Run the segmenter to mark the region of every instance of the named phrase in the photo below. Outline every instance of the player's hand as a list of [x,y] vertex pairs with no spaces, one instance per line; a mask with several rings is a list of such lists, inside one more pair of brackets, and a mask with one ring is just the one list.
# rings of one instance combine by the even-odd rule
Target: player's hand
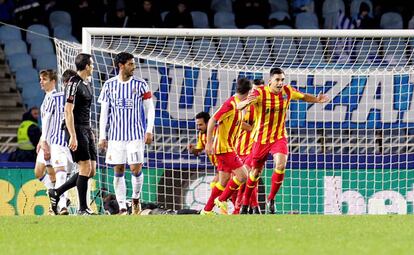
[[36,147],[36,153],[38,154],[41,148],[41,142],[39,142]]
[[322,92],[320,92],[317,97],[318,103],[325,103],[329,101],[330,100],[328,96],[326,94],[322,94]]
[[44,143],[43,141],[41,147],[44,153],[44,159],[46,160],[50,160],[51,156],[50,149],[49,145],[44,141]]
[[68,146],[70,150],[75,151],[76,151],[78,146],[78,142],[76,138],[77,137],[70,137],[69,141],[69,145]]
[[100,139],[98,143],[98,147],[102,152],[103,150],[103,152],[107,150],[108,144],[108,143],[106,139]]
[[151,144],[153,139],[153,134],[151,133],[146,133],[145,136],[145,144]]
[[206,154],[211,155],[213,154],[213,147],[211,143],[206,143],[205,148],[205,150]]
[[191,154],[194,146],[193,144],[188,144],[187,147],[187,149]]

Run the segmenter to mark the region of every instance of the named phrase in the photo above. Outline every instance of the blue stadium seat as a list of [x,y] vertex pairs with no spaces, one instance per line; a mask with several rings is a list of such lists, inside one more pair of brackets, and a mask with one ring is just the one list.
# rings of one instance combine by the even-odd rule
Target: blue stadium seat
[[342,14],[345,10],[345,5],[343,1],[344,0],[330,0],[328,1],[324,1],[322,9],[322,15],[324,19],[324,28],[329,29],[335,29],[338,22],[338,15],[339,11],[342,11]]
[[32,67],[23,67],[16,70],[16,84],[18,88],[24,89],[25,85],[23,84],[34,83],[39,82],[39,78],[38,71]]
[[72,29],[71,25],[65,25],[61,24],[63,25],[57,25],[53,30],[54,37],[58,38],[59,39],[68,38],[66,37],[71,36],[72,30]]
[[236,28],[235,20],[235,16],[233,13],[229,12],[226,12],[220,11],[214,14],[214,26],[218,28]]
[[386,12],[388,13],[384,13],[381,17],[380,24],[380,28],[383,29],[403,29],[403,19],[401,15],[401,14],[394,12]]
[[32,59],[30,55],[26,53],[17,53],[19,54],[14,54],[8,61],[9,66],[12,72],[16,72],[19,68],[26,67],[33,67],[33,63]]
[[4,52],[7,59],[9,59],[12,55],[22,53],[27,53],[27,47],[26,43],[22,40],[19,39],[17,40],[6,41],[4,48]]
[[232,7],[233,5],[232,0],[212,0],[211,3],[210,8],[215,12],[233,12],[233,8]]
[[274,19],[279,20],[277,21],[282,21],[286,18],[289,19],[291,18],[288,12],[282,11],[274,11],[276,12],[272,12],[269,16],[269,20]]
[[23,89],[22,94],[23,103],[28,107],[30,107],[35,106],[40,107],[43,101],[44,97],[44,93],[40,88],[40,86],[38,82],[37,83],[25,84],[27,89]]
[[54,47],[52,42],[48,39],[40,39],[33,41],[30,47],[30,55],[36,60],[46,54],[54,53]]
[[244,28],[246,29],[263,29],[265,28],[261,25],[260,25],[252,24],[254,25],[249,25]]
[[280,12],[278,11],[285,12],[289,12],[289,5],[287,0],[269,0],[269,3],[271,8],[271,12]]
[[111,56],[108,53],[100,51],[93,51],[93,54],[92,54],[95,64],[95,68],[98,72],[105,73],[111,73],[108,71],[112,70],[113,65]]
[[193,21],[194,28],[209,28],[209,26],[208,17],[206,13],[199,11],[192,11],[191,13]]
[[167,43],[167,48],[165,52],[168,56],[170,58],[175,58],[182,59],[186,58],[187,54],[188,56],[190,52],[190,47],[187,41],[179,39],[175,40],[172,40]]
[[297,14],[295,21],[295,27],[299,29],[319,29],[318,17],[317,17],[315,13],[306,12],[302,12],[302,13]]
[[298,56],[300,60],[302,65],[307,66],[311,65],[312,66],[318,65],[325,64],[323,53],[323,46],[319,40],[319,38],[300,38],[298,41]]
[[15,40],[22,39],[22,37],[20,29],[11,26],[5,25],[4,25],[0,27],[0,41],[3,45],[6,41],[12,40]]
[[71,16],[68,12],[64,11],[54,11],[50,14],[49,18],[49,22],[52,29],[59,25],[66,25],[71,26],[72,24],[71,20]]
[[53,54],[46,54],[42,57],[37,59],[36,62],[36,69],[39,70],[46,69],[50,69],[57,70],[57,59],[56,55],[52,53]]
[[404,38],[384,38],[382,41],[382,47],[384,54],[384,59],[386,62],[386,64],[390,64],[400,66],[404,66],[407,62],[407,58],[405,49],[406,49],[407,40]]
[[29,25],[26,35],[26,40],[30,45],[33,41],[37,40],[41,40],[48,39],[47,37],[49,36],[49,31],[47,27],[43,25],[39,24],[34,24],[30,26]]

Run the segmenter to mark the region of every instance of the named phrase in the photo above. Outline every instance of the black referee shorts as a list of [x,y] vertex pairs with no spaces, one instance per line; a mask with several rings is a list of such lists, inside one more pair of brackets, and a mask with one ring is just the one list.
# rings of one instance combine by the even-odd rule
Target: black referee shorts
[[[72,157],[74,162],[84,161],[88,160],[95,161],[97,160],[97,155],[96,146],[93,133],[92,134],[92,129],[89,127],[75,127],[75,130],[77,138],[78,145],[76,151],[71,151]],[[68,142],[69,140],[69,134],[67,133]]]

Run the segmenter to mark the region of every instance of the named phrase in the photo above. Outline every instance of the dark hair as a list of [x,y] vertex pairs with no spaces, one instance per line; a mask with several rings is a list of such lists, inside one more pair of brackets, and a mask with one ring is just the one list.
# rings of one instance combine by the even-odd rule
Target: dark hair
[[276,74],[285,74],[283,70],[284,69],[282,69],[278,67],[274,67],[276,68],[272,68],[270,71],[270,76],[272,76]]
[[360,13],[365,12],[363,11],[370,12],[370,8],[368,4],[364,2],[361,2],[359,12]]
[[210,118],[210,114],[207,112],[200,112],[196,115],[196,119],[200,119],[203,118],[205,122],[205,123],[209,123],[208,122]]
[[50,80],[54,80],[57,81],[58,77],[57,79],[57,74],[55,70],[49,69],[44,69],[46,70],[42,70],[39,72],[39,76],[47,76]]
[[264,80],[262,79],[254,79],[253,82],[253,84],[258,86],[261,85],[265,84]]
[[134,58],[135,57],[131,54],[126,52],[121,52],[117,54],[114,59],[114,64],[116,68],[120,68],[117,66],[120,64],[124,64],[129,60]]
[[75,59],[75,64],[77,71],[82,71],[86,69],[86,66],[91,64],[91,55],[86,53],[81,53],[77,55]]
[[61,79],[64,84],[68,82],[71,77],[76,75],[77,74],[76,71],[75,71],[71,69],[67,69],[63,72],[62,77]]
[[241,94],[245,94],[249,92],[251,90],[252,86],[251,81],[248,79],[244,77],[243,78],[239,78],[237,81],[237,90],[236,88],[237,93]]

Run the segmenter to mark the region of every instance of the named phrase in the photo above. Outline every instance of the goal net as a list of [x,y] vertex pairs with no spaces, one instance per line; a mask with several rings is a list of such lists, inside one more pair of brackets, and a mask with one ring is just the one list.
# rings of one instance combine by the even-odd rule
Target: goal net
[[[186,149],[188,143],[196,143],[195,115],[203,110],[212,113],[235,91],[236,80],[241,77],[268,79],[270,67],[281,67],[285,70],[287,81],[302,92],[313,94],[326,93],[331,99],[327,104],[311,104],[299,101],[292,101],[286,123],[289,136],[289,156],[285,180],[276,198],[277,213],[324,214],[400,214],[413,213],[414,155],[413,41],[414,32],[398,30],[250,30],[125,29],[86,28],[83,32],[83,45],[56,40],[59,73],[73,66],[74,58],[80,51],[91,52],[96,63],[93,78],[95,101],[93,105],[93,124],[96,129],[99,110],[96,100],[103,82],[114,75],[113,56],[122,51],[133,53],[137,64],[135,75],[147,80],[152,91],[156,108],[155,137],[152,145],[147,147],[144,171],[144,187],[141,197],[144,202],[152,202],[171,209],[191,208],[201,210],[210,193],[209,183],[216,171],[203,153],[199,158],[192,155]],[[113,193],[112,183],[113,171],[104,161],[101,153],[98,162],[97,189]],[[263,211],[270,186],[273,163],[270,157],[259,184],[259,201]],[[132,194],[130,186],[127,182],[128,194]]]

